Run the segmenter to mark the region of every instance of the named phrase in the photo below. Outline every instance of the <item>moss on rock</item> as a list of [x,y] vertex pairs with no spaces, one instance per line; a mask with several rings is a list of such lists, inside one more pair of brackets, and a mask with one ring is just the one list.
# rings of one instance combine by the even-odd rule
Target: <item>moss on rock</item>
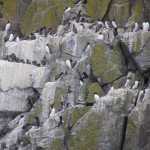
[[76,132],[76,134],[71,136],[69,140],[69,149],[72,150],[96,150],[98,147],[98,140],[100,136],[100,131],[101,119],[100,115],[99,115],[95,113],[91,113],[88,117],[84,125],[85,126],[81,128],[81,129]]
[[96,46],[93,51],[93,53],[91,59],[91,63],[93,72],[96,77],[101,77],[104,81],[111,82],[117,78],[122,75],[123,68],[122,63],[123,63],[122,58],[122,56],[120,52],[119,51],[117,44],[114,47],[114,49],[110,49],[104,44],[103,43],[96,45]]
[[3,16],[5,19],[12,20],[16,17],[17,11],[17,0],[2,0],[2,1],[4,4],[2,14],[3,12]]
[[[138,145],[133,145],[136,144],[134,140],[135,140],[137,136],[137,132],[138,128],[134,122],[133,122],[132,118],[129,118],[127,128],[125,144],[124,149],[127,150],[134,150],[132,149]],[[131,144],[132,142],[132,146]]]
[[57,87],[56,89],[54,101],[54,106],[57,110],[60,109],[61,105],[61,101],[63,95],[64,96],[66,92],[66,91],[65,87],[63,90],[63,88],[59,88]]
[[50,146],[50,150],[63,150],[64,145],[63,144],[62,140],[58,139],[54,139],[51,144]]
[[143,5],[143,1],[141,0],[137,0],[135,5],[132,10],[132,15],[129,19],[129,22],[134,22],[134,21],[138,22],[142,19],[143,9],[144,8]]
[[33,110],[32,109],[30,113],[29,114],[28,119],[27,123],[28,121],[28,124],[34,124],[35,122],[35,117],[40,117],[40,116],[42,112],[42,103],[41,105],[40,103],[36,105]]
[[112,3],[108,12],[108,16],[107,17],[111,20],[116,20],[117,22],[118,23],[122,25],[125,24],[128,19],[130,15],[130,1],[128,0],[122,0],[124,1],[120,0],[114,0]]
[[87,92],[86,100],[89,102],[93,102],[94,100],[94,93],[98,93],[101,97],[103,94],[103,92],[101,88],[98,83],[89,83],[91,84],[87,85],[87,89],[86,94]]
[[60,23],[65,6],[70,5],[74,2],[71,0],[66,0],[66,2],[62,2],[61,0],[49,0],[47,1],[33,1],[28,8],[24,17],[23,18],[21,25],[22,31],[25,33],[29,33],[43,26],[56,28],[56,26]]
[[87,7],[88,15],[92,17],[102,19],[106,13],[109,5],[111,1],[112,0],[89,0],[88,3]]

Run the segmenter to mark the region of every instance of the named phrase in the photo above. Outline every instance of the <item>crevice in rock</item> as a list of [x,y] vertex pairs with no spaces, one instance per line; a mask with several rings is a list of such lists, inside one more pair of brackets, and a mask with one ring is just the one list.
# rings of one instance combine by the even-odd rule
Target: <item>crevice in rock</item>
[[122,133],[121,141],[120,146],[120,150],[123,150],[126,137],[126,133],[128,122],[128,116],[125,116],[123,119]]
[[121,50],[123,57],[124,55],[125,61],[126,66],[128,66],[128,70],[137,71],[138,71],[141,76],[143,76],[143,73],[140,67],[135,60],[128,50],[127,46],[123,43],[124,42],[119,41],[119,46]]
[[102,19],[103,22],[107,17],[109,15],[107,14],[111,11],[109,11],[113,2],[113,0],[111,0],[109,4],[108,5],[107,9]]

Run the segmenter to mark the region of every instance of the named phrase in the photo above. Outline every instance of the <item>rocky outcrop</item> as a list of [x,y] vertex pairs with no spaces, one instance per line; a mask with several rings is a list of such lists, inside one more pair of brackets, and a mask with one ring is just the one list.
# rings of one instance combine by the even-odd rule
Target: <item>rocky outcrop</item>
[[[56,28],[54,27],[59,24],[61,20],[61,14],[62,14],[65,7],[71,5],[76,1],[72,0],[66,0],[63,2],[59,0],[55,1],[56,0],[49,0],[39,1],[41,0],[33,1],[29,0],[25,1],[21,0],[16,0],[12,2],[11,0],[3,1],[2,10],[3,18],[6,18],[16,23],[15,24],[19,22],[21,24],[21,28],[24,34],[25,33],[29,33],[32,31],[34,31],[42,26],[52,27]],[[104,19],[115,20],[122,25],[129,21],[130,24],[134,21],[140,22],[144,20],[148,20],[149,18],[148,13],[149,15],[149,4],[148,0],[137,0],[133,1],[125,0],[124,1],[118,0],[94,0],[96,1],[89,0],[87,5],[87,9],[88,15],[95,19]],[[1,22],[6,22],[6,19],[5,20],[1,20]],[[39,22],[39,18],[43,18],[40,20]],[[30,27],[28,27],[28,24],[30,24]]]
[[[65,150],[149,150],[149,121],[148,117],[149,111],[149,97],[150,93],[149,86],[149,31],[145,32],[140,29],[136,32],[132,32],[130,25],[134,19],[141,20],[139,4],[141,4],[141,0],[131,1],[123,0],[88,1],[87,5],[80,3],[69,9],[61,16],[64,7],[74,2],[65,0],[64,3],[54,0],[33,0],[21,1],[12,4],[17,5],[11,8],[18,12],[17,17],[8,11],[8,18],[14,16],[21,22],[22,30],[26,33],[33,31],[37,28],[46,25],[56,26],[62,19],[62,23],[57,29],[55,33],[50,32],[46,34],[39,32],[33,33],[34,39],[30,36],[25,39],[20,38],[20,41],[4,41],[3,32],[0,33],[0,124],[0,149],[36,150],[40,149]],[[97,19],[98,17],[103,20],[114,19],[121,25],[128,22],[126,31],[120,27],[117,30],[113,27],[101,27],[98,21],[92,22],[92,19]],[[4,8],[10,4],[9,0],[4,3]],[[6,15],[6,9],[2,12]],[[30,22],[31,28],[27,26]],[[39,22],[40,16],[42,18]]]

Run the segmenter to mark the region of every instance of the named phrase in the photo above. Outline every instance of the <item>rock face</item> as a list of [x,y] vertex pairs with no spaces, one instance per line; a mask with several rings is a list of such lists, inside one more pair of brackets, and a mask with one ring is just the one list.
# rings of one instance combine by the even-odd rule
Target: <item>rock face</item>
[[[21,23],[21,28],[24,33],[31,33],[29,32],[34,31],[37,29],[42,26],[54,27],[60,23],[61,19],[61,14],[62,14],[65,7],[71,5],[76,1],[72,0],[64,0],[63,2],[60,0],[42,0],[44,1],[38,0],[32,0],[34,1],[29,0],[23,1],[25,0],[16,0],[12,2],[11,0],[3,0],[1,1],[5,4],[3,5],[2,6],[2,11],[3,17],[13,21]],[[122,25],[123,24],[125,24],[129,19],[129,22],[136,21],[150,20],[149,19],[149,1],[147,0],[136,0],[132,1],[128,0],[120,1],[122,0],[88,0],[87,9],[88,15],[96,19],[98,18],[103,19],[115,20]],[[43,18],[40,20],[39,22],[39,18]],[[28,27],[28,24],[30,24],[30,27]]]
[[[150,92],[149,85],[150,56],[149,49],[150,46],[149,41],[150,33],[139,29],[133,32],[132,25],[134,20],[139,21],[145,20],[148,17],[149,7],[144,5],[149,5],[149,1],[135,0],[131,1],[127,0],[88,0],[87,5],[81,1],[73,5],[74,1],[70,0],[61,1],[57,0],[20,0],[12,1],[8,0],[4,1],[0,0],[0,4],[2,8],[0,11],[2,19],[9,19],[14,21],[14,24],[20,23],[22,31],[27,34],[33,32],[29,37],[25,36],[11,41],[4,37],[4,31],[0,31],[0,150],[77,150],[149,150],[150,145],[149,136],[149,105]],[[115,19],[119,25],[117,29],[106,23],[103,25],[97,18],[104,20],[110,19],[111,20]],[[55,27],[54,31],[47,31],[47,28],[43,28],[39,31],[34,32],[38,27],[47,26]],[[63,8],[69,5],[73,7],[66,9],[63,15]],[[121,26],[126,23],[126,30]]]

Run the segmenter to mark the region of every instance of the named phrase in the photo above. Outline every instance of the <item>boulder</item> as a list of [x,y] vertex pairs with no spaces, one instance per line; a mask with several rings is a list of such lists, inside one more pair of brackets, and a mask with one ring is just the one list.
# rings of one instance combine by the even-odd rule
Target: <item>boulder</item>
[[92,53],[91,60],[91,62],[93,73],[96,77],[101,77],[104,81],[108,82],[112,82],[113,81],[122,75],[126,69],[126,66],[122,65],[124,64],[124,60],[121,52],[119,46],[118,48],[117,43],[112,50],[106,44],[102,43],[98,43],[95,47]]
[[106,96],[100,98],[90,111],[89,111],[81,118],[80,118],[74,126],[71,133],[71,137],[69,139],[69,149],[73,150],[78,149],[80,150],[85,149],[89,149],[112,150],[116,150],[120,149],[121,142],[122,136],[122,130],[124,122],[124,116],[128,115],[134,103],[133,98],[134,100],[134,93],[132,90],[124,89],[120,89],[116,90],[113,90],[109,92]]

